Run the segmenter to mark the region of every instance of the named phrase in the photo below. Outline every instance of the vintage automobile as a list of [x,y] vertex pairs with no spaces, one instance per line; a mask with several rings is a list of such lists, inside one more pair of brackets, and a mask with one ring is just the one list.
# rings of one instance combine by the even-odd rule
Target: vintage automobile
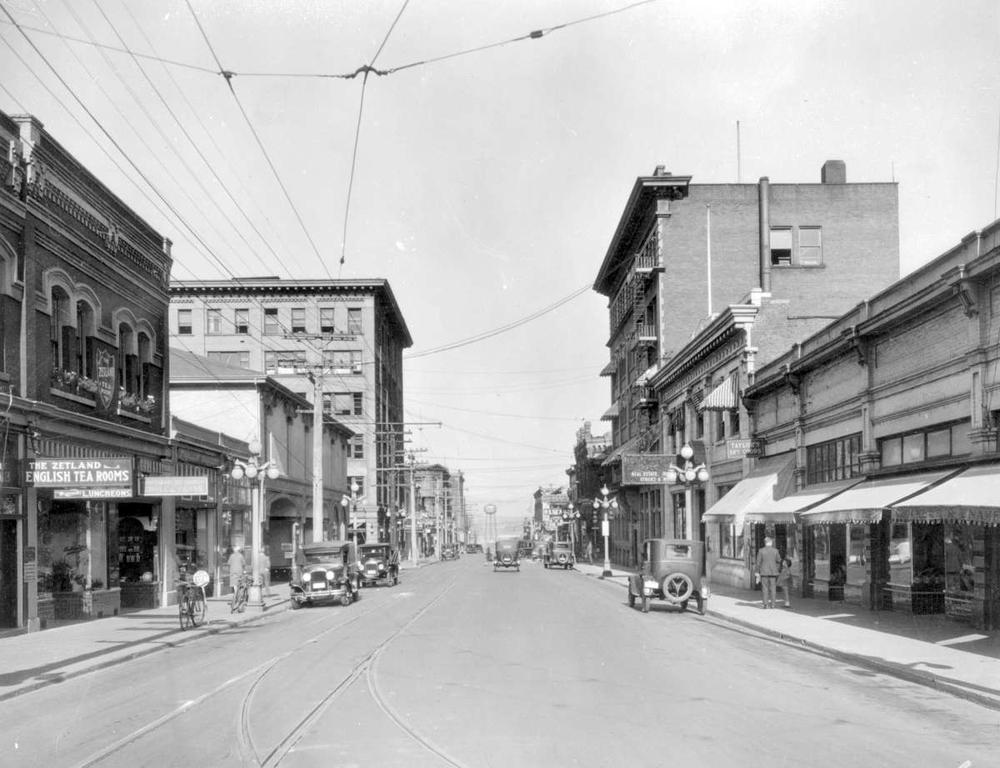
[[290,589],[291,609],[322,602],[339,602],[346,607],[359,598],[360,577],[354,543],[345,541],[321,541],[301,544],[295,552]]
[[550,568],[561,567],[565,569],[570,569],[574,567],[575,559],[572,550],[570,542],[560,541],[550,541],[547,545],[543,557],[543,564],[545,568]]
[[441,551],[441,560],[449,560],[458,559],[459,556],[457,547],[453,545],[443,545]]
[[643,542],[640,572],[629,577],[628,586],[628,602],[633,608],[638,599],[642,612],[648,612],[650,600],[654,598],[664,600],[672,606],[685,610],[690,600],[695,600],[698,612],[704,614],[705,604],[710,594],[709,586],[703,576],[704,543],[696,540],[672,539],[648,539]]
[[511,538],[509,539],[498,539],[495,545],[494,564],[494,572],[501,568],[508,569],[513,568],[519,572],[520,566],[519,548],[520,542],[518,538]]
[[398,551],[392,549],[388,543],[378,543],[376,544],[364,544],[359,547],[359,574],[361,586],[371,586],[383,583],[389,586],[398,585],[399,563]]

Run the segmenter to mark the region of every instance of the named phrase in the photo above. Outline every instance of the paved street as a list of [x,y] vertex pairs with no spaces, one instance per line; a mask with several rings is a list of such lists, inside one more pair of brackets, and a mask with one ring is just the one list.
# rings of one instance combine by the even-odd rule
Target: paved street
[[[405,572],[400,586],[365,590],[358,604],[282,612],[0,702],[0,717],[5,724],[4,765],[353,766],[658,765],[837,766],[848,764],[891,766],[988,766],[1000,749],[997,711],[853,664],[802,651],[713,618],[659,609],[645,615],[624,606],[624,590],[579,571],[548,570],[527,561],[519,572],[494,572],[481,557],[468,557]],[[98,711],[104,725],[95,729],[91,713]],[[164,632],[175,617],[163,615]]]

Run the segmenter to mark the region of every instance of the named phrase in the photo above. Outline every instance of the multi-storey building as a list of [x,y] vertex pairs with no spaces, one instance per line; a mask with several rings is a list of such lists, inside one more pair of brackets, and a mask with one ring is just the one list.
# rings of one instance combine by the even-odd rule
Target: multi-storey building
[[384,521],[396,508],[405,508],[407,476],[401,472],[404,430],[402,352],[413,343],[397,302],[386,280],[286,280],[270,277],[199,281],[173,281],[170,286],[170,345],[223,363],[266,374],[290,390],[302,394],[311,401],[321,397],[323,410],[353,431],[344,494],[350,496],[352,486],[357,488],[358,526],[369,532],[389,530]]
[[[773,184],[765,177],[755,184],[691,184],[691,176],[675,176],[658,167],[651,176],[637,178],[595,281],[594,289],[609,298],[609,362],[600,373],[611,378],[611,404],[603,418],[612,422],[613,449],[605,463],[607,485],[616,493],[621,508],[612,525],[613,558],[622,563],[636,561],[640,533],[658,529],[649,519],[655,510],[673,520],[666,499],[690,498],[692,508],[685,510],[686,520],[698,520],[712,496],[679,494],[649,472],[650,482],[623,478],[622,456],[631,452],[667,455],[675,446],[666,446],[667,434],[678,434],[664,423],[660,399],[651,382],[717,314],[757,290],[760,303],[771,301],[774,318],[767,327],[804,334],[844,312],[875,289],[898,278],[898,204],[896,183],[848,184],[843,162],[830,161],[823,165],[819,184]],[[669,405],[674,419],[687,410],[686,425],[697,430],[697,402],[686,405],[676,398]],[[708,394],[703,384],[688,392],[686,397]],[[667,389],[670,383],[660,374],[656,388]],[[745,378],[735,383],[737,392],[749,382]],[[685,442],[696,438],[690,430],[683,433]],[[690,536],[699,533],[686,523]],[[737,413],[727,417],[739,424]]]
[[[996,222],[877,294],[758,370],[755,383],[744,391],[752,418],[752,435],[761,441],[772,470],[783,464],[793,468],[794,485],[761,495],[743,495],[738,512],[761,528],[779,534],[781,547],[795,564],[795,588],[805,595],[863,605],[874,609],[946,614],[979,627],[1000,627],[1000,404],[1000,357],[996,342],[1000,332],[1000,222]],[[749,584],[750,563],[737,548],[730,552],[717,546],[731,531],[724,520],[709,525],[711,548],[744,574],[743,585]]]

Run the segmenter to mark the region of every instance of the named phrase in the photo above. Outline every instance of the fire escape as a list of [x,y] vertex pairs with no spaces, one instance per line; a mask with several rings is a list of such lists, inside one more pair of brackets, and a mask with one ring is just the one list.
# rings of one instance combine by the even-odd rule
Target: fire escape
[[658,400],[648,380],[651,370],[659,360],[659,338],[656,318],[655,303],[651,309],[646,300],[647,292],[659,273],[663,271],[658,252],[658,243],[655,233],[646,242],[641,252],[636,255],[630,280],[632,280],[632,315],[634,325],[628,336],[628,347],[633,359],[633,370],[639,372],[632,384],[632,405],[637,415],[636,433],[639,450],[647,450],[655,440],[658,420]]

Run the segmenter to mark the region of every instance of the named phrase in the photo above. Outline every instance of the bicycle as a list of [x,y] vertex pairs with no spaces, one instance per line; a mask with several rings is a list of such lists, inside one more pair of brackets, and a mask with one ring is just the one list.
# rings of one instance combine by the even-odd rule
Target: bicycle
[[184,631],[188,626],[197,627],[204,622],[207,610],[207,602],[205,596],[204,587],[208,582],[209,578],[207,572],[200,570],[194,574],[192,581],[180,580],[178,584],[178,605],[180,628]]
[[237,585],[230,602],[231,613],[243,612],[247,604],[249,595],[249,587],[251,583],[250,577],[243,573],[238,580]]

